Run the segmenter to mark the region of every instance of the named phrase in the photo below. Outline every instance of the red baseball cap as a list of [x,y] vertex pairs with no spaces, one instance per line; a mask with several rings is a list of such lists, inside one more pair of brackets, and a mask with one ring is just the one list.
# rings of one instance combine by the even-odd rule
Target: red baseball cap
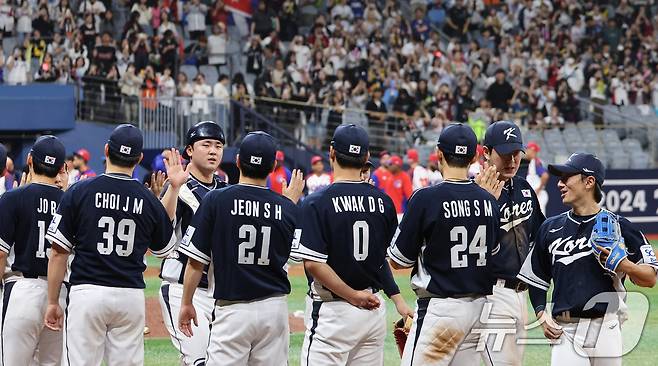
[[393,155],[390,159],[389,162],[391,165],[395,165],[402,166],[403,164],[402,158],[401,157],[397,155]]
[[90,162],[89,161],[91,157],[89,151],[83,148],[75,152],[77,153],[73,154],[80,157],[86,162]]
[[438,162],[438,154],[435,152],[434,152],[429,155],[429,161],[432,162]]
[[283,151],[278,150],[276,153],[276,160],[279,161],[283,161],[285,160],[285,156]]
[[408,149],[406,155],[407,155],[407,159],[410,161],[418,162],[419,160],[419,155],[417,150],[415,149]]
[[534,141],[530,141],[526,146],[527,149],[532,149],[536,151],[536,152],[540,152],[541,150],[540,146]]
[[322,157],[316,155],[311,158],[311,165],[315,165],[317,163],[322,161]]

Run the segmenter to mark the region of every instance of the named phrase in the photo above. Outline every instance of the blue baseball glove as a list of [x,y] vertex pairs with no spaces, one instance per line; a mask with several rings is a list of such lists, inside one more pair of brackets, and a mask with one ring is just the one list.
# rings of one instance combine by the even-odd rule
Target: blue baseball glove
[[[627,255],[623,237],[622,238],[618,217],[614,214],[605,210],[601,210],[596,217],[594,226],[589,240],[593,253],[598,261],[608,274],[612,275],[616,275],[616,270],[619,265]],[[606,257],[604,252],[599,248],[605,248],[609,253]]]

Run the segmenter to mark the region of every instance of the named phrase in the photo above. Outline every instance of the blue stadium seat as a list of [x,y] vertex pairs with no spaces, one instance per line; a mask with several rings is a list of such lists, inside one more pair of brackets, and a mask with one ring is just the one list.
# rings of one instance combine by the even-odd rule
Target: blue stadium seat
[[198,72],[197,67],[193,65],[181,65],[180,70],[180,72],[182,72],[187,76],[190,81],[194,79]]

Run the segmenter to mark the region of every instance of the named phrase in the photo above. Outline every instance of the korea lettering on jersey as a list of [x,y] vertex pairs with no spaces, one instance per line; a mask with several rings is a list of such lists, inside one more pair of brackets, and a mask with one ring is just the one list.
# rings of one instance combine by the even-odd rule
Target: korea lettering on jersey
[[497,244],[492,253],[496,255],[493,259],[492,273],[500,279],[511,280],[515,279],[518,272],[530,249],[531,244],[535,241],[538,229],[545,219],[540,209],[536,196],[528,183],[520,177],[514,177],[506,183],[498,200],[500,221],[500,230]]
[[[579,216],[569,212],[547,219],[539,230],[535,244],[522,266],[518,278],[530,285],[543,290],[548,290],[551,280],[554,282],[553,299],[554,303],[553,315],[566,311],[577,314],[582,311],[590,299],[601,293],[624,292],[620,277],[613,279],[605,274],[605,271],[593,255],[589,239],[597,215]],[[634,263],[648,265],[658,270],[655,253],[643,234],[627,219],[620,217],[619,221],[629,260]],[[598,315],[605,314],[607,304],[596,304],[592,309]]]
[[517,203],[509,204],[507,202],[502,204],[500,209],[501,213],[501,227],[504,231],[509,232],[514,226],[518,225],[523,222],[528,220],[532,217],[533,209],[532,200],[529,199],[521,203]]

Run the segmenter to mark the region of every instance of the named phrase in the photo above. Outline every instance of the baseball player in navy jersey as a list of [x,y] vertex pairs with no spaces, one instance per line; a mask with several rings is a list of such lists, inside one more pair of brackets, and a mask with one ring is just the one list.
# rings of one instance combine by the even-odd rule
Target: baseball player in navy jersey
[[[104,358],[106,365],[143,365],[143,334],[145,318],[143,273],[146,267],[143,258],[149,248],[155,256],[166,256],[174,246],[173,228],[165,209],[153,194],[139,182],[131,178],[135,167],[142,158],[143,137],[141,131],[132,125],[120,125],[112,133],[105,147],[106,173],[77,183],[65,192],[45,236],[52,244],[51,257],[48,266],[48,305],[45,316],[45,325],[52,330],[64,329],[65,344],[64,357],[67,365],[100,365]],[[63,325],[63,312],[58,300],[70,253],[74,255],[70,267],[70,286],[66,319]]]
[[[178,320],[181,331],[190,338],[199,330],[200,325],[193,297],[203,274],[204,266],[210,265],[214,284],[213,295],[215,302],[205,365],[288,365],[289,334],[287,296],[290,292],[290,284],[287,277],[287,267],[298,208],[292,200],[268,189],[266,185],[267,176],[273,171],[275,165],[276,145],[274,139],[264,132],[254,132],[247,135],[242,141],[237,159],[240,175],[239,184],[207,193],[179,247],[179,251],[188,257],[188,264],[185,271],[182,304]],[[295,170],[290,187],[295,189],[297,200],[301,196],[304,184],[301,174]]]
[[[187,133],[184,154],[189,161],[186,169],[183,168],[178,151],[172,149],[171,159],[165,161],[169,183],[165,185],[161,201],[165,207],[170,218],[174,223],[177,245],[180,241],[205,195],[212,190],[223,188],[227,185],[215,173],[222,160],[225,137],[222,127],[211,121],[204,121],[192,126]],[[199,365],[204,363],[208,341],[212,311],[214,306],[214,300],[208,290],[207,267],[199,284],[199,290],[194,293],[194,304],[199,313],[198,321],[200,325],[193,337],[184,337],[177,325],[183,291],[183,278],[188,257],[175,250],[163,261],[160,275],[163,280],[159,294],[164,322],[175,348],[180,352],[182,365]]]
[[[621,323],[625,318],[625,289],[622,283],[627,276],[635,284],[642,287],[653,287],[656,282],[656,271],[658,267],[654,251],[642,233],[627,219],[601,209],[598,203],[602,197],[601,187],[604,182],[605,170],[599,159],[588,153],[577,153],[572,155],[564,165],[549,165],[549,172],[559,177],[558,187],[564,204],[571,207],[570,211],[547,219],[538,232],[535,244],[523,265],[518,277],[530,285],[530,298],[538,318],[542,320],[544,335],[549,339],[560,341],[551,347],[551,365],[622,365],[622,352]],[[592,245],[592,240],[606,231],[601,229],[606,222],[614,224],[611,231],[618,233],[618,241],[626,245],[615,249],[614,265],[610,270],[607,256],[610,252],[603,248],[602,264],[594,254],[594,250],[602,250],[598,245]],[[547,290],[553,281],[552,303],[552,314],[545,313]]]
[[524,346],[516,340],[525,338],[527,319],[527,285],[516,278],[540,226],[545,220],[535,191],[526,180],[516,175],[518,171],[524,150],[521,129],[510,121],[500,121],[492,124],[487,128],[483,142],[484,154],[486,159],[487,169],[476,177],[476,182],[493,194],[497,199],[500,210],[500,235],[493,251],[496,255],[492,258],[496,265],[492,267],[496,280],[492,295],[487,297],[489,304],[486,308],[485,315],[488,319],[487,326],[505,331],[494,332],[487,336],[486,352],[481,355],[487,365],[522,365]]
[[438,156],[444,181],[438,185],[418,190],[411,198],[404,216],[388,251],[392,266],[397,269],[413,267],[411,285],[418,298],[414,321],[403,352],[402,365],[478,365],[480,356],[476,350],[477,338],[467,337],[478,320],[486,300],[485,296],[492,293],[493,278],[490,273],[491,252],[498,240],[499,220],[498,206],[494,197],[468,178],[468,166],[476,160],[477,139],[471,128],[462,124],[451,124],[442,131],[438,143]]
[[384,299],[378,294],[381,289],[394,301],[399,313],[404,316],[414,315],[402,298],[386,259],[386,248],[394,233],[397,225],[396,211],[391,199],[372,185],[362,181],[361,172],[369,156],[369,139],[365,130],[353,124],[339,126],[335,131],[329,153],[330,160],[334,173],[334,182],[325,189],[309,196],[303,201],[291,256],[302,259],[309,279],[310,289],[306,306],[305,323],[306,329],[301,357],[301,365],[383,365],[386,328]]
[[[64,191],[55,185],[59,173],[64,171],[65,149],[62,143],[54,136],[42,136],[35,143],[27,159],[32,183],[6,193],[0,197],[0,268],[7,266],[9,272],[4,275],[5,290],[3,299],[2,328],[2,345],[4,357],[1,363],[5,365],[29,365],[38,353],[36,361],[41,365],[60,365],[62,350],[62,334],[43,327],[43,320],[47,303],[47,273],[50,245],[45,239],[46,231]],[[64,306],[65,288],[59,299],[60,306]]]

